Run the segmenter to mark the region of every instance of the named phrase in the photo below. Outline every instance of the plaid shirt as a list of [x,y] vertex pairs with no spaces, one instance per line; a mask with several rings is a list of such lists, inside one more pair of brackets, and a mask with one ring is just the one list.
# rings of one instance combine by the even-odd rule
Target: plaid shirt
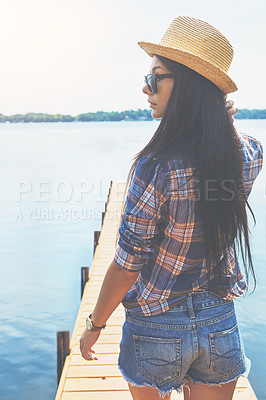
[[[125,269],[132,271],[140,271],[138,278],[126,295],[122,302],[125,307],[138,314],[149,315],[155,315],[165,312],[183,301],[188,293],[196,291],[209,290],[230,300],[243,294],[247,289],[247,282],[232,245],[223,252],[221,259],[223,286],[212,268],[216,265],[211,265],[211,275],[207,276],[206,260],[204,256],[204,248],[203,235],[198,198],[199,190],[199,175],[195,174],[195,167],[185,166],[180,156],[170,157],[163,166],[154,159],[152,166],[144,167],[147,157],[142,158],[138,164],[127,196],[126,207],[119,230],[119,239],[114,258],[115,262]],[[243,150],[244,160],[243,168],[244,190],[248,197],[255,179],[262,167],[262,145],[258,140],[250,136],[240,134],[240,138]]]

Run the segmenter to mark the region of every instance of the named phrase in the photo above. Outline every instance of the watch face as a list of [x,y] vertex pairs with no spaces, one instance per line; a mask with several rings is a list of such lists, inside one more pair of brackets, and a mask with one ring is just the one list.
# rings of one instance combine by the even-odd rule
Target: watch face
[[93,327],[91,320],[88,318],[87,318],[86,322],[88,330],[90,330],[91,331]]

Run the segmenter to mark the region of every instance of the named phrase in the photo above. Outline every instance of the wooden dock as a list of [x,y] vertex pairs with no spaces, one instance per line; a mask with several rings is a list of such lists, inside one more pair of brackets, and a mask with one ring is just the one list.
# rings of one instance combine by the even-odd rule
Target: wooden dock
[[[115,251],[115,239],[118,226],[122,203],[125,184],[111,182],[106,209],[98,242],[96,247],[89,280],[86,284],[80,306],[70,344],[70,353],[66,358],[60,381],[58,387],[55,400],[132,400],[127,384],[123,378],[117,366],[117,362],[121,337],[122,326],[124,319],[124,310],[122,304],[117,308],[108,321],[107,326],[102,332],[98,341],[94,347],[98,357],[97,361],[87,361],[82,358],[79,349],[79,340],[84,329],[86,318],[90,313],[95,305],[101,284],[106,270],[113,259]],[[248,379],[241,377],[238,381],[233,400],[253,400],[257,399],[252,389]],[[180,400],[184,398],[182,394],[177,395],[174,390],[171,400]]]

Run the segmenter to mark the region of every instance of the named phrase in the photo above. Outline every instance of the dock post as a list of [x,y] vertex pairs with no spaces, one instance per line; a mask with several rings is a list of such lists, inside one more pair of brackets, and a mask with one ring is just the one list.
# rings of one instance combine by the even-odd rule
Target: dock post
[[95,253],[96,247],[98,243],[100,234],[100,231],[94,231],[94,249],[93,254]]
[[107,197],[107,204],[109,202],[109,198],[111,190],[112,184],[113,181],[111,179],[109,189]]
[[111,194],[111,189],[113,181],[111,179],[109,189],[107,197],[107,204],[109,202],[110,192]]
[[83,294],[86,283],[89,279],[89,267],[81,267],[81,300],[83,295]]
[[105,215],[105,212],[102,212],[102,216],[101,227],[103,224],[104,219]]
[[70,353],[70,332],[68,331],[58,331],[57,334],[57,381],[58,385],[59,383],[64,365],[65,359]]
[[111,179],[110,184],[109,191],[107,197],[107,202],[105,202],[105,210],[106,211],[102,212],[102,217],[101,226],[103,225],[103,221],[107,210],[107,205],[109,201],[109,196],[110,194],[113,181]]

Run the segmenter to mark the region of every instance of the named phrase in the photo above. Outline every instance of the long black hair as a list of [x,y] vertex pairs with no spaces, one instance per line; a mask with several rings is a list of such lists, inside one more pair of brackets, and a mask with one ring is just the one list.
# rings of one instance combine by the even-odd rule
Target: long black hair
[[[216,269],[221,278],[221,269],[220,262],[223,252],[229,245],[233,245],[234,251],[240,250],[244,265],[247,281],[250,270],[256,287],[256,280],[251,255],[246,207],[248,207],[255,223],[255,217],[247,201],[244,190],[243,177],[243,163],[240,139],[236,133],[233,124],[225,106],[225,96],[217,86],[201,75],[187,67],[179,63],[157,55],[158,59],[175,75],[174,85],[165,110],[158,128],[149,142],[140,152],[136,154],[127,179],[127,188],[130,186],[137,164],[143,157],[148,156],[148,162],[154,158],[161,160],[166,160],[175,155],[181,154],[185,162],[192,158],[196,162],[200,180],[200,207],[204,241],[207,270],[210,274],[210,265],[216,265]],[[122,211],[125,211],[125,203]]]

